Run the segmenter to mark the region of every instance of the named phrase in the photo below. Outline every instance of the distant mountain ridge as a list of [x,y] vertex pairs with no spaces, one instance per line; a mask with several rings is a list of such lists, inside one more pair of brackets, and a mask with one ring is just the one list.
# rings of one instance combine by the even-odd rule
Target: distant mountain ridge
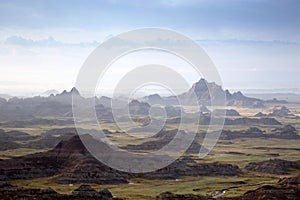
[[55,95],[59,94],[59,91],[55,90],[48,90],[44,92],[39,95],[39,96],[46,97],[50,96],[51,95]]
[[[230,106],[234,106],[253,107],[260,108],[264,107],[264,101],[260,99],[247,97],[240,92],[231,93],[227,90],[223,90],[223,88],[219,85],[214,82],[208,82],[204,79],[200,79],[200,80],[192,85],[191,89],[184,93],[178,96],[179,100],[186,105],[197,103],[200,105],[204,105],[206,106],[211,104],[211,101],[216,101],[214,102],[222,101],[225,95],[226,101],[226,105]],[[142,99],[151,104],[165,104],[167,105],[172,104],[176,104],[176,98],[171,96],[172,97],[161,97],[157,94],[153,94],[145,97]],[[194,101],[196,96],[197,102]]]
[[[65,90],[61,93],[55,95],[53,94],[47,97],[38,96],[29,98],[20,98],[14,97],[7,100],[3,98],[0,98],[0,121],[21,120],[28,120],[37,117],[72,117],[72,99],[76,97],[76,102],[81,105],[86,105],[92,101],[95,102],[96,110],[97,115],[107,116],[111,116],[111,105],[120,107],[129,106],[129,102],[121,99],[113,99],[103,96],[99,98],[95,97],[85,98],[81,96],[79,91],[74,87],[69,92]],[[154,104],[159,104],[165,106],[179,105],[179,100],[184,105],[193,105],[193,103],[199,103],[202,106],[210,105],[211,100],[218,100],[221,96],[226,97],[226,106],[237,106],[261,108],[264,107],[265,101],[260,99],[247,97],[240,92],[231,93],[227,90],[225,90],[220,86],[213,82],[208,82],[204,79],[200,79],[198,82],[194,83],[192,87],[186,92],[176,97],[175,96],[163,97],[157,94],[153,94],[139,99],[140,103],[133,106],[138,111],[140,105],[145,105],[142,103],[148,103],[149,107]],[[197,102],[192,101],[196,99]]]

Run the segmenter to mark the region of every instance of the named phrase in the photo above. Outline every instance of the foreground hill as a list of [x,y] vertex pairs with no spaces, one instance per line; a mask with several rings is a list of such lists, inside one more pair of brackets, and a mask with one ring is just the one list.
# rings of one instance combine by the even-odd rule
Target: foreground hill
[[239,174],[240,170],[238,167],[230,164],[215,163],[196,163],[190,159],[181,159],[164,168],[151,173],[137,174],[126,173],[115,170],[103,164],[94,158],[86,149],[77,135],[68,140],[60,142],[54,149],[46,152],[33,154],[0,161],[0,181],[7,181],[17,179],[45,177],[60,175],[54,180],[58,183],[68,184],[71,183],[93,183],[116,184],[128,183],[127,179],[134,177],[141,177],[149,179],[154,179],[158,178],[165,179],[176,179],[182,176],[202,176],[217,175],[234,176]]
[[83,200],[87,199],[98,200],[121,200],[120,198],[114,197],[112,195],[109,190],[105,189],[98,191],[97,191],[88,185],[82,185],[78,188],[74,190],[71,194],[61,194],[57,192],[51,188],[43,189],[36,189],[26,188],[15,186],[9,184],[4,182],[0,183],[0,193],[1,199],[22,199],[27,200],[32,199],[47,200],[51,199],[52,200]]

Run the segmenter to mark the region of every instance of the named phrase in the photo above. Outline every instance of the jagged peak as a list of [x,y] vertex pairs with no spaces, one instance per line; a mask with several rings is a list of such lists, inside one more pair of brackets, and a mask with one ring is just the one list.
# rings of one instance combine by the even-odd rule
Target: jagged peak
[[226,96],[227,94],[230,95],[231,95],[230,91],[227,89],[225,91]]
[[200,78],[200,80],[196,83],[207,82],[206,79],[202,78]]
[[203,78],[202,77],[199,81],[193,84],[192,89],[196,90],[199,89],[203,88],[207,88],[216,87],[214,88],[218,87],[222,88],[222,87],[214,82],[209,82],[205,79]]
[[73,87],[70,92],[73,94],[77,95],[81,95],[80,94],[76,87]]
[[204,85],[206,86],[208,82],[203,78],[201,78],[198,82],[194,83],[192,87],[193,88],[201,86],[205,86]]
[[67,90],[65,90],[60,94],[59,95],[59,96],[64,95],[80,95],[79,90],[78,92],[77,88],[73,87],[70,91],[69,93]]
[[242,94],[243,93],[239,91],[234,93],[233,92],[233,96],[236,98],[242,98],[246,97]]
[[68,140],[64,140],[58,143],[54,149],[53,150],[57,152],[61,152],[65,153],[69,152],[70,153],[81,152],[85,152],[87,151],[85,147],[80,138],[80,136],[76,135],[74,136]]
[[132,100],[131,100],[130,104],[139,104],[141,102],[135,99],[134,99]]
[[102,96],[98,99],[103,100],[111,100],[112,98],[106,96]]
[[161,96],[160,95],[156,93],[157,94],[152,94],[147,97],[149,98],[161,98]]

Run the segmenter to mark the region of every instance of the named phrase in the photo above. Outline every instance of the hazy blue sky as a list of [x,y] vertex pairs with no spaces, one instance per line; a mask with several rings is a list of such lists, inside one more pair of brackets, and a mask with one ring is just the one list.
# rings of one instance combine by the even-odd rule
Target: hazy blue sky
[[158,27],[176,30],[198,41],[215,63],[220,73],[226,88],[234,89],[257,88],[300,88],[300,1],[282,0],[219,0],[215,1],[207,0],[154,0],[150,1],[136,0],[111,0],[89,1],[67,0],[60,1],[52,0],[28,0],[24,1],[2,0],[0,4],[0,93],[28,94],[41,92],[48,89],[68,89],[73,86],[77,73],[85,59],[94,48],[107,38],[130,29],[146,27]]

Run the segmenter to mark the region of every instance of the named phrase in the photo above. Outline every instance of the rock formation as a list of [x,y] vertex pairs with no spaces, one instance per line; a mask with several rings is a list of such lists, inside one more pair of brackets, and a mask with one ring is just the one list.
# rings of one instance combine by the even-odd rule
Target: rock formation
[[245,168],[246,169],[252,171],[267,173],[274,174],[289,174],[289,171],[293,169],[297,169],[300,170],[300,160],[298,161],[288,161],[280,159],[272,159],[268,160],[259,162],[252,162],[246,165]]
[[[113,169],[103,164],[94,158],[86,149],[77,135],[68,140],[60,142],[55,148],[49,151],[45,152],[28,155],[5,160],[0,160],[0,181],[7,181],[15,179],[33,178],[46,177],[56,175],[60,175],[54,180],[58,183],[68,184],[71,183],[92,183],[113,184],[128,183],[127,179],[130,178],[137,177],[138,174],[125,173]],[[175,179],[184,176],[211,175],[226,175],[231,176],[238,175],[240,171],[238,167],[230,164],[212,163],[187,163],[186,160],[178,160],[165,168],[149,173],[142,174],[144,177],[149,179],[158,178],[168,178]],[[86,137],[92,137],[87,135]]]
[[0,182],[0,193],[1,199],[7,200],[14,199],[35,200],[33,199],[46,200],[84,200],[88,199],[93,200],[121,200],[120,198],[114,197],[112,195],[110,191],[106,189],[101,190],[97,191],[88,185],[82,185],[78,188],[74,190],[71,194],[62,194],[58,193],[54,190],[52,188],[40,189],[25,188],[11,185],[7,183],[3,182]]
[[261,200],[259,199],[266,200],[296,200],[300,199],[300,175],[294,177],[281,179],[277,184],[273,185],[266,185],[254,190],[249,191],[245,193],[241,196],[233,197],[218,197],[204,196],[192,194],[177,194],[166,192],[159,194],[156,198],[156,200],[187,200],[185,199],[192,200],[210,200],[214,199],[221,200]]

